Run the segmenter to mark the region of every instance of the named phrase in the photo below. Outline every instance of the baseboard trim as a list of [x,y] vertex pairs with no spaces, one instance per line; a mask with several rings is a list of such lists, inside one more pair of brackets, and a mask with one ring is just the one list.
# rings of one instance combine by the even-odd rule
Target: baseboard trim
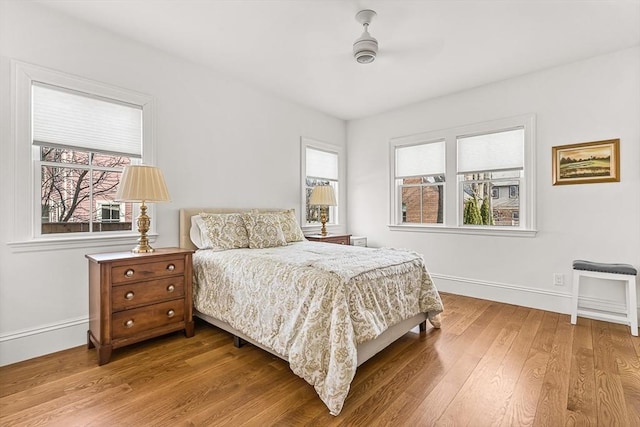
[[88,324],[89,319],[86,317],[81,317],[44,325],[33,328],[25,329],[0,335],[0,343],[39,334],[75,326],[82,324]]
[[88,317],[78,317],[35,327],[7,333],[0,335],[0,366],[3,366],[85,344],[89,321]]
[[626,305],[622,303],[615,301],[600,299],[589,297],[579,297],[579,305],[581,308],[585,308],[599,311],[617,313],[626,313]]
[[[517,305],[564,314],[571,314],[571,294],[567,292],[560,292],[509,284],[466,278],[434,273],[430,273],[438,290],[445,292],[504,303]],[[590,297],[579,298],[579,305],[584,308],[617,313],[625,312],[625,303],[621,302]]]

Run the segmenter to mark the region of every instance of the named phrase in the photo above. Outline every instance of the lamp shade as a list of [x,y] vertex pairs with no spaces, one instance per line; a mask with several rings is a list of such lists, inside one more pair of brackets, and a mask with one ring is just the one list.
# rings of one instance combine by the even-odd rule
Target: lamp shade
[[135,202],[169,202],[170,198],[162,172],[159,168],[153,166],[143,165],[130,165],[125,167],[120,182],[115,198],[116,201]]
[[333,188],[329,185],[323,185],[314,187],[309,200],[309,205],[324,206],[335,206],[337,205]]

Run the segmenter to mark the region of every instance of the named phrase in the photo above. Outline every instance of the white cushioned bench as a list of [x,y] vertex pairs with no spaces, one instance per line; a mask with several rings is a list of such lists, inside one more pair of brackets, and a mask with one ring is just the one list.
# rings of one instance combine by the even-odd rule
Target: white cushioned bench
[[[572,300],[571,323],[576,324],[578,314],[596,317],[617,322],[621,322],[630,325],[632,336],[638,336],[637,294],[636,283],[637,269],[628,264],[600,263],[582,260],[575,260],[573,263],[573,277]],[[626,288],[626,312],[623,314],[604,313],[583,308],[580,308],[578,303],[580,279],[582,277],[590,277],[608,280],[613,280],[625,282]]]

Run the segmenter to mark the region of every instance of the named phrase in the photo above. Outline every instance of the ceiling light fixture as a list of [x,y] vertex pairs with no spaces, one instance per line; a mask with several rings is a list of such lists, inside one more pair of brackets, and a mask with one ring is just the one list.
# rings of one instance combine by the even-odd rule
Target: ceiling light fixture
[[378,41],[368,33],[368,28],[373,18],[377,15],[375,11],[366,9],[358,12],[355,17],[356,21],[363,25],[364,31],[360,37],[353,43],[353,55],[357,62],[363,64],[367,64],[373,62],[376,57],[378,49]]

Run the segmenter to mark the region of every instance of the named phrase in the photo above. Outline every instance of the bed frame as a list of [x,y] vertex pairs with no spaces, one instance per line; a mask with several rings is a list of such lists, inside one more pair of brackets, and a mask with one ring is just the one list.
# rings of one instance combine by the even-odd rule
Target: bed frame
[[[427,317],[426,313],[421,313],[417,315],[393,326],[388,329],[375,339],[361,344],[357,346],[357,366],[359,366],[402,336],[414,328],[419,327],[420,332],[426,331],[426,321]],[[184,208],[180,209],[179,218],[180,229],[179,241],[180,247],[193,250],[197,249],[193,244],[190,238],[191,217],[202,212],[211,213],[232,213],[256,211],[261,212],[277,212],[285,209],[264,209],[246,208],[242,209],[234,208]],[[277,353],[270,349],[256,342],[231,326],[225,322],[202,313],[194,309],[194,316],[202,319],[208,323],[213,325],[230,333],[234,336],[234,344],[239,347],[244,340],[286,361],[286,357]]]

